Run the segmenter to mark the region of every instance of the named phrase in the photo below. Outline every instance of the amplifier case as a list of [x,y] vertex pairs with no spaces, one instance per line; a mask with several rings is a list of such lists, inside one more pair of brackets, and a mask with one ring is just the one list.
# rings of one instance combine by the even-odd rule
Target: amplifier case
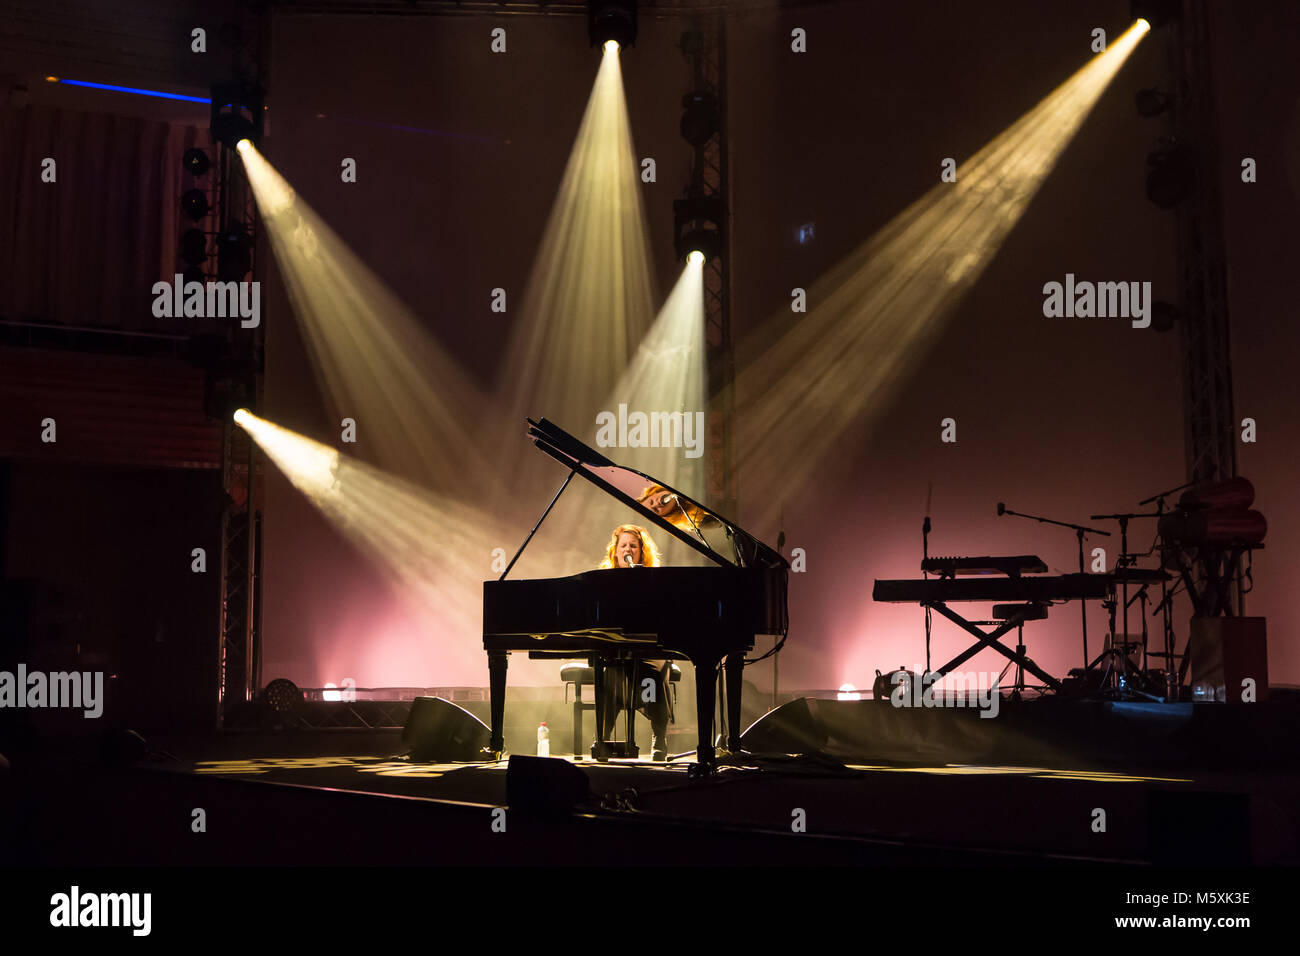
[[1252,678],[1255,682],[1256,701],[1265,701],[1268,696],[1268,679],[1265,617],[1192,617],[1188,648],[1193,701],[1241,702],[1242,680]]

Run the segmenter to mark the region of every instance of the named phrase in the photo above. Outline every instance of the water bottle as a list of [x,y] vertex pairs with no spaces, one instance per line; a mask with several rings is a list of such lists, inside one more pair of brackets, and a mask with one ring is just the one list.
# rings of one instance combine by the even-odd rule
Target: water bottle
[[537,736],[537,756],[542,757],[550,757],[549,740],[549,730],[544,720],[539,726]]

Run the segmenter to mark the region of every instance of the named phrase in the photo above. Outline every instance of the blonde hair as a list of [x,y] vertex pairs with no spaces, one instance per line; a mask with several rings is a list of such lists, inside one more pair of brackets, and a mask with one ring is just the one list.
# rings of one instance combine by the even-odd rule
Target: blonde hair
[[[676,509],[668,515],[661,515],[662,518],[675,526],[684,530],[691,531],[710,519],[710,514],[694,503],[685,501],[678,496]],[[661,484],[651,484],[643,490],[638,502],[645,505],[647,500],[667,491]]]
[[641,566],[650,567],[658,567],[661,563],[659,551],[643,527],[629,524],[624,524],[615,528],[606,549],[605,560],[599,565],[599,569],[612,569],[616,567],[615,553],[620,536],[625,533],[635,534],[640,542],[641,552]]

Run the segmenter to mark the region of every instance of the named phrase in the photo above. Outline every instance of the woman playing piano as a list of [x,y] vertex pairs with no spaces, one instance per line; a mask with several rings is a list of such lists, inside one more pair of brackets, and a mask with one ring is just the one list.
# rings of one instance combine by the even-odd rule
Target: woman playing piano
[[[670,702],[666,679],[668,665],[666,661],[635,661],[633,685],[638,702],[637,709],[642,711],[651,722],[653,759],[657,761],[667,760],[667,728],[671,715]],[[644,528],[636,525],[624,524],[613,530],[601,569],[648,567],[661,566],[659,552]],[[620,678],[607,681],[605,714],[608,725],[612,727],[615,713],[624,705],[630,689],[624,672]],[[653,701],[646,701],[643,690],[646,680],[653,681]],[[601,728],[602,739],[609,728]]]

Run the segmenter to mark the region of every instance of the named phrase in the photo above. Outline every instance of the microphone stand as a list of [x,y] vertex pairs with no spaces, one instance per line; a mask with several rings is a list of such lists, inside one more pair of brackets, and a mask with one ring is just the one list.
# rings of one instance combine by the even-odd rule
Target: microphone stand
[[[1021,513],[1005,508],[1004,504],[998,503],[998,515],[1005,514],[1027,518],[1043,523],[1069,528],[1075,531],[1077,542],[1079,570],[1080,575],[1086,573],[1085,568],[1083,545],[1085,534],[1093,534],[1101,536],[1111,536],[1108,532],[1080,525],[1028,514]],[[1080,599],[1083,646],[1084,655],[1083,659],[1085,670],[1089,663],[1087,644],[1086,599]]]
[[[1173,493],[1193,486],[1198,482],[1190,481],[1181,485],[1162,492],[1158,493],[1143,500],[1138,503],[1139,506],[1143,506],[1167,497]],[[1162,502],[1159,509],[1163,512],[1163,504]]]

